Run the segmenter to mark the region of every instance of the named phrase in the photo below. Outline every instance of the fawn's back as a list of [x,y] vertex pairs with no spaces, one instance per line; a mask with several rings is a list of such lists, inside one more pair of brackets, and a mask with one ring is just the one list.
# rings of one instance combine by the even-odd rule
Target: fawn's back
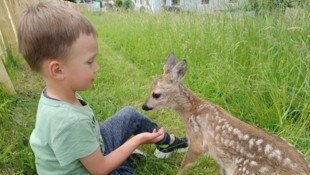
[[[197,139],[197,132],[201,132],[201,137],[200,138],[202,143],[198,149],[203,149],[206,153],[216,160],[221,167],[226,168],[225,173],[230,174],[277,174],[281,175],[286,174],[290,175],[295,174],[310,174],[308,164],[302,154],[297,151],[292,145],[280,138],[245,123],[233,117],[221,108],[208,102],[199,105],[196,111],[191,115],[189,117],[186,123],[187,129],[189,130],[188,134],[190,138]],[[195,150],[198,146],[197,144]]]
[[189,149],[182,163],[180,170],[178,174],[183,174],[190,165],[197,160],[200,155],[206,154],[212,157],[219,165],[221,174],[230,175],[254,174],[269,175],[310,175],[310,165],[305,159],[303,155],[287,142],[280,138],[243,122],[234,117],[218,106],[210,102],[200,99],[192,92],[180,83],[186,72],[186,61],[184,60],[178,63],[173,53],[171,53],[166,60],[164,67],[164,74],[153,82],[150,92],[150,96],[145,102],[143,106],[143,110],[154,110],[164,108],[172,108],[179,114],[186,128],[186,132],[189,140]]

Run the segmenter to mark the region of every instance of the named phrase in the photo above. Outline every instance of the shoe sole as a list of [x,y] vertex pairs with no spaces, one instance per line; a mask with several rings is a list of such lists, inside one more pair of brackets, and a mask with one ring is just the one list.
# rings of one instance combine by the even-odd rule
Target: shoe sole
[[165,159],[170,158],[173,152],[182,153],[186,152],[188,149],[189,148],[180,148],[182,149],[178,149],[174,151],[166,153],[159,151],[161,150],[156,149],[154,153],[155,157],[162,159]]

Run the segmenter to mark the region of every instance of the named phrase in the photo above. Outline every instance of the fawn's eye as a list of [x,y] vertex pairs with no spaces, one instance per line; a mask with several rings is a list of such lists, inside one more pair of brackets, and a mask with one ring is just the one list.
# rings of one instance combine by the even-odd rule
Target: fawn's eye
[[157,99],[162,95],[158,93],[157,93],[153,93],[152,96],[153,98]]

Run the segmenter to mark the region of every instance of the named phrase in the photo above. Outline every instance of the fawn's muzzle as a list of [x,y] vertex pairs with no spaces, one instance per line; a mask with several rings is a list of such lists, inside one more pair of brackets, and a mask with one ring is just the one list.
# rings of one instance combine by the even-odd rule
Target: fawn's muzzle
[[146,111],[147,111],[154,109],[147,106],[147,105],[143,104],[142,109]]

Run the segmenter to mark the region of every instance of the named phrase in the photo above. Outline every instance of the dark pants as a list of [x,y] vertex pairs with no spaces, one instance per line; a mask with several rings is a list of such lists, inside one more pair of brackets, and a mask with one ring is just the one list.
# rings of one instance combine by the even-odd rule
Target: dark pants
[[[155,129],[159,129],[159,126],[148,118],[143,115],[137,111],[132,107],[125,107],[113,116],[103,123],[100,128],[105,148],[105,153],[103,154],[108,154],[114,150],[119,147],[125,142],[132,136],[144,132],[151,132]],[[130,165],[128,161],[125,161],[122,165],[110,173],[110,175],[133,175],[134,173],[133,169]],[[164,139],[159,142],[164,143],[170,141],[170,136],[166,133]]]

